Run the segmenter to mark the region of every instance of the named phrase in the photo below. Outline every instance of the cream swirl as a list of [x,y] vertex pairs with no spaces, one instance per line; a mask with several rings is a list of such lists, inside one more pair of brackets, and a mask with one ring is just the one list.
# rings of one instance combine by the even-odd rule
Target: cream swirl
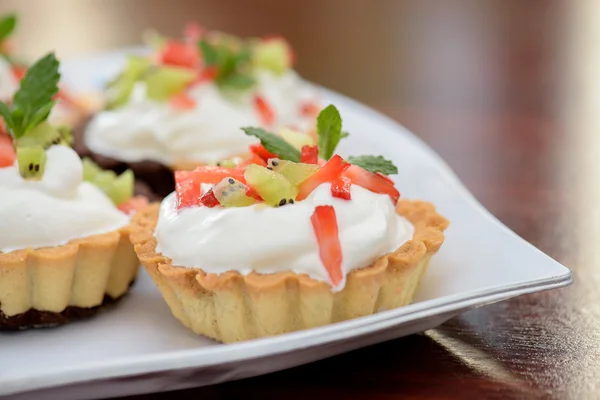
[[317,205],[331,205],[335,208],[342,251],[342,268],[344,279],[333,291],[339,291],[345,286],[345,277],[351,270],[368,266],[379,257],[393,251],[412,238],[414,229],[410,222],[397,214],[389,196],[374,193],[354,184],[351,189],[352,200],[348,201],[331,197],[330,185],[323,184],[304,200],[291,205],[275,208],[263,204],[240,208],[204,207],[195,207],[177,211],[175,193],[169,195],[161,205],[159,218],[155,231],[157,242],[157,251],[172,259],[174,265],[201,268],[210,273],[221,273],[235,269],[244,275],[251,272],[268,273],[287,271],[308,275],[314,279],[331,283],[329,276],[320,259],[318,245],[310,219]]
[[128,103],[120,109],[102,111],[92,120],[85,132],[85,143],[94,152],[127,162],[150,160],[169,165],[186,161],[215,162],[247,151],[248,145],[257,141],[241,133],[240,126],[260,126],[259,114],[252,101],[255,94],[260,94],[273,109],[276,119],[273,127],[293,126],[308,131],[315,120],[301,114],[301,104],[316,100],[316,90],[291,70],[279,77],[267,71],[262,71],[257,75],[258,85],[254,92],[235,97],[228,97],[212,83],[199,84],[187,92],[197,102],[193,110],[177,110],[168,104],[150,100],[146,96],[144,83],[138,83]]
[[82,181],[82,164],[78,155],[70,148],[63,146],[52,146],[47,151],[47,160],[44,175],[40,181],[25,180],[20,177],[17,163],[10,167],[0,168],[0,219],[2,226],[6,228],[0,234],[0,252],[8,252],[21,249],[47,247],[61,245],[75,239],[116,230],[128,224],[128,217],[116,209],[109,198],[99,189],[90,183]]

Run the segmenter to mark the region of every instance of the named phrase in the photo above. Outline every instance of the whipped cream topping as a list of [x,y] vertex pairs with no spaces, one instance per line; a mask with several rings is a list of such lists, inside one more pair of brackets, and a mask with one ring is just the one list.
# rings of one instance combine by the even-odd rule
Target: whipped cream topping
[[0,168],[0,220],[4,229],[0,233],[0,252],[8,252],[21,249],[46,247],[62,245],[74,239],[115,231],[129,223],[129,218],[117,209],[106,195],[93,184],[82,181],[83,172],[80,158],[70,147],[56,145],[47,149],[47,160],[43,178],[37,181],[25,180],[20,176],[17,163],[10,167]]
[[394,251],[413,237],[414,228],[410,222],[397,214],[389,196],[375,193],[356,185],[351,188],[352,200],[348,201],[332,197],[329,184],[322,184],[304,200],[291,205],[275,208],[260,204],[241,208],[205,207],[195,207],[177,210],[175,193],[170,194],[161,204],[159,218],[155,231],[158,251],[171,259],[174,265],[191,268],[196,267],[210,273],[222,273],[233,269],[245,275],[253,271],[260,273],[273,273],[285,271],[308,275],[314,279],[331,283],[329,276],[319,257],[319,249],[310,218],[317,205],[331,205],[335,208],[342,251],[342,269],[344,280],[333,291],[343,290],[347,275],[351,270],[368,266],[381,256]]
[[19,83],[17,79],[13,73],[11,64],[6,60],[0,56],[0,100],[7,101],[5,100],[11,99],[13,95],[19,87]]
[[204,83],[191,88],[187,94],[197,102],[193,110],[177,110],[166,102],[155,102],[146,97],[145,84],[138,82],[126,106],[113,110],[106,110],[97,114],[88,126],[85,133],[85,143],[93,152],[127,162],[149,160],[168,165],[184,162],[195,162],[208,163],[222,160],[247,151],[250,144],[257,140],[244,134],[239,127],[261,125],[259,115],[253,103],[253,95],[260,94],[274,110],[276,118],[274,129],[286,126],[292,126],[307,132],[315,122],[301,114],[301,105],[308,101],[316,101],[316,90],[293,71],[277,76],[268,71],[260,71],[257,75],[257,88],[252,92],[233,97],[225,96],[214,83]]

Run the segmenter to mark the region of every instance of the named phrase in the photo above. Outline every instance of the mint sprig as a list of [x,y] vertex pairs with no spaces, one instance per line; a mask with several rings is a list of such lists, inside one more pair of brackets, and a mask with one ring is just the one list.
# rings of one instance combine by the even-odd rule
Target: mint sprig
[[0,20],[0,42],[4,40],[10,36],[14,30],[16,26],[17,22],[17,16],[14,14],[4,15]]
[[19,89],[14,96],[13,103],[9,106],[0,100],[0,114],[4,119],[8,129],[9,133],[17,139],[36,126],[47,119],[50,112],[55,103],[53,100],[54,95],[58,92],[58,83],[60,79],[59,67],[59,63],[54,54],[50,53],[29,68],[25,77],[21,80]]
[[373,173],[381,173],[385,175],[397,174],[398,170],[396,166],[390,161],[381,156],[364,155],[362,156],[352,156],[348,157],[347,161],[354,165],[358,166]]
[[217,73],[215,83],[222,89],[245,90],[252,88],[256,84],[256,80],[251,72],[251,52],[248,46],[241,44],[237,47],[227,43],[211,43],[204,39],[201,39],[199,45],[205,66],[215,68]]
[[248,135],[257,137],[266,150],[276,155],[281,159],[296,162],[300,162],[300,153],[297,149],[280,137],[272,133],[266,131],[260,128],[250,127],[243,127],[242,130]]
[[317,130],[318,138],[319,156],[324,159],[328,160],[332,157],[338,144],[342,137],[342,120],[339,112],[334,105],[329,105],[320,112],[317,118]]

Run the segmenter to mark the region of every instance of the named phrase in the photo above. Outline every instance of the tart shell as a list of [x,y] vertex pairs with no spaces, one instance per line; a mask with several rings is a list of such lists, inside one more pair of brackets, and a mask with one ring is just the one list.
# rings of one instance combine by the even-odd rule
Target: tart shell
[[90,315],[85,310],[93,311],[108,301],[122,297],[136,278],[139,267],[139,262],[129,238],[130,225],[116,231],[74,240],[64,245],[45,248],[19,250],[0,254],[0,329],[22,329],[40,326],[55,325]]
[[153,204],[138,212],[133,218],[131,239],[141,263],[154,281],[174,316],[193,332],[227,343],[276,335],[351,319],[406,305],[410,303],[432,255],[438,251],[444,240],[443,232],[448,225],[448,221],[436,212],[434,206],[425,202],[400,200],[397,206],[397,213],[411,221],[415,228],[414,236],[394,252],[383,256],[365,268],[352,270],[348,275],[346,286],[339,292],[333,293],[329,284],[312,279],[306,275],[289,272],[270,274],[251,273],[244,276],[236,271],[230,271],[219,275],[209,274],[198,268],[189,268],[173,265],[170,259],[156,251],[156,240],[153,234],[159,215],[159,204]]

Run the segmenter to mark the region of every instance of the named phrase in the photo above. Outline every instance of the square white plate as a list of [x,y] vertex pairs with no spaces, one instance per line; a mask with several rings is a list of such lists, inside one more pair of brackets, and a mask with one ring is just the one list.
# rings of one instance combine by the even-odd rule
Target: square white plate
[[[352,135],[339,148],[341,154],[380,154],[394,161],[401,171],[397,181],[403,197],[431,200],[451,222],[446,241],[433,260],[413,305],[375,315],[315,329],[237,344],[223,345],[192,334],[173,318],[148,276],[143,273],[129,295],[116,308],[93,319],[53,329],[0,334],[0,394],[23,399],[43,398],[47,399],[94,398],[163,391],[210,384],[262,374],[299,365],[368,345],[432,328],[469,309],[523,294],[572,284],[571,272],[545,255],[510,231],[477,203],[443,161],[416,137],[393,121],[370,109],[341,95],[326,91],[326,100],[339,106],[345,127]],[[63,70],[66,79],[75,89],[88,90],[105,81],[122,63],[123,52],[114,52],[65,63]]]

